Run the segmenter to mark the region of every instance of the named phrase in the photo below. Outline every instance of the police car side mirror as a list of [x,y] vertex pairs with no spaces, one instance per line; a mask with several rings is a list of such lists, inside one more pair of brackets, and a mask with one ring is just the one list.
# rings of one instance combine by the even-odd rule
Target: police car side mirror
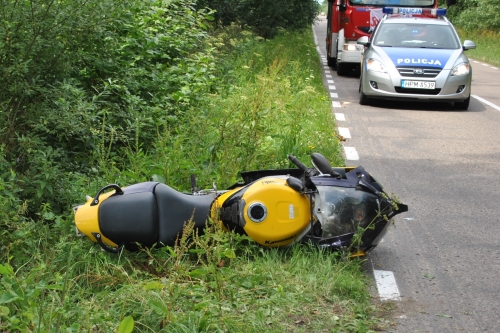
[[464,50],[474,49],[476,48],[476,44],[473,41],[469,40],[465,40],[463,46],[463,50],[466,51]]
[[357,41],[357,43],[366,47],[368,47],[370,44],[369,37],[367,36],[362,36],[364,37],[360,37]]

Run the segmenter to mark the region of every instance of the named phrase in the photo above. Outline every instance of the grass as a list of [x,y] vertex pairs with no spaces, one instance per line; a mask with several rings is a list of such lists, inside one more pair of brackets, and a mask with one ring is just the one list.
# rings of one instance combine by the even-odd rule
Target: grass
[[466,39],[473,40],[476,44],[476,49],[466,51],[466,55],[469,57],[476,60],[488,63],[495,66],[500,66],[500,46],[497,41],[500,40],[500,33],[492,31],[472,32],[456,29],[461,37],[462,41]]
[[[374,315],[375,307],[370,304],[365,278],[361,272],[359,261],[343,261],[340,255],[330,252],[323,252],[305,245],[284,249],[262,249],[242,237],[226,233],[219,233],[215,226],[205,236],[186,238],[180,247],[133,253],[124,253],[120,256],[105,254],[87,241],[72,239],[67,222],[52,227],[52,232],[59,231],[63,236],[56,242],[42,238],[39,243],[49,242],[54,245],[35,255],[21,267],[14,270],[9,263],[0,266],[2,293],[0,299],[0,328],[13,332],[112,332],[119,331],[119,323],[130,319],[135,332],[368,332],[388,324]],[[32,224],[25,231],[39,233],[36,225]]]

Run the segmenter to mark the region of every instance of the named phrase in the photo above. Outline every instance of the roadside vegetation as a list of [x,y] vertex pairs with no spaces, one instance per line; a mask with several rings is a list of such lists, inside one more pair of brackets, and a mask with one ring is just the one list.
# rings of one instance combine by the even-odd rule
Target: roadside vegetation
[[466,39],[473,40],[476,44],[476,49],[467,51],[467,56],[473,59],[485,62],[496,66],[500,66],[500,46],[498,42],[500,39],[500,1],[476,0],[459,0],[456,6],[448,7],[447,16],[457,29],[462,41]]
[[[343,165],[330,102],[322,83],[319,60],[309,23],[286,32],[282,22],[269,27],[258,22],[239,24],[224,21],[212,11],[190,0],[164,1],[87,1],[3,1],[0,25],[0,265],[0,332],[308,332],[312,331],[369,332],[388,325],[371,302],[365,277],[357,260],[347,260],[341,255],[302,246],[281,250],[262,249],[243,237],[221,232],[215,222],[204,236],[183,239],[179,246],[110,255],[88,240],[76,238],[71,207],[110,182],[122,185],[151,180],[164,182],[180,191],[189,189],[189,174],[196,174],[201,187],[226,187],[239,179],[239,172],[252,169],[290,167],[286,156],[291,153],[308,163],[311,151],[322,152],[334,165]],[[303,12],[305,2],[300,0],[296,8]],[[318,6],[309,4],[314,18]]]

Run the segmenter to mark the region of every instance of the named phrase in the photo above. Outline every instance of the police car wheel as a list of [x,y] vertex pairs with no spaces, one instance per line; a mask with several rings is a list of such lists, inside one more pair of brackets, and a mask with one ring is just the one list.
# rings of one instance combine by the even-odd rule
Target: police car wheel
[[364,93],[362,87],[362,78],[360,78],[360,82],[359,91],[360,92],[359,103],[361,105],[368,105],[370,104],[370,100]]
[[470,102],[470,95],[467,99],[462,102],[455,102],[454,104],[454,108],[457,110],[467,110],[469,106]]
[[360,93],[359,104],[362,105],[368,105],[370,104],[370,100],[363,92],[362,90]]

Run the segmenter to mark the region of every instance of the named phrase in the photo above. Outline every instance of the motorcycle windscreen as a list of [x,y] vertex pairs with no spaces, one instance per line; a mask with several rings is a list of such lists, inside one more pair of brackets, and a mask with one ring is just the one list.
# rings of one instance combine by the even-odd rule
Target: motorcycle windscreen
[[380,196],[365,191],[350,187],[317,186],[318,192],[316,196],[314,211],[322,227],[322,238],[333,237],[375,228],[385,227],[388,220],[385,216],[392,211],[392,205],[386,200]]

